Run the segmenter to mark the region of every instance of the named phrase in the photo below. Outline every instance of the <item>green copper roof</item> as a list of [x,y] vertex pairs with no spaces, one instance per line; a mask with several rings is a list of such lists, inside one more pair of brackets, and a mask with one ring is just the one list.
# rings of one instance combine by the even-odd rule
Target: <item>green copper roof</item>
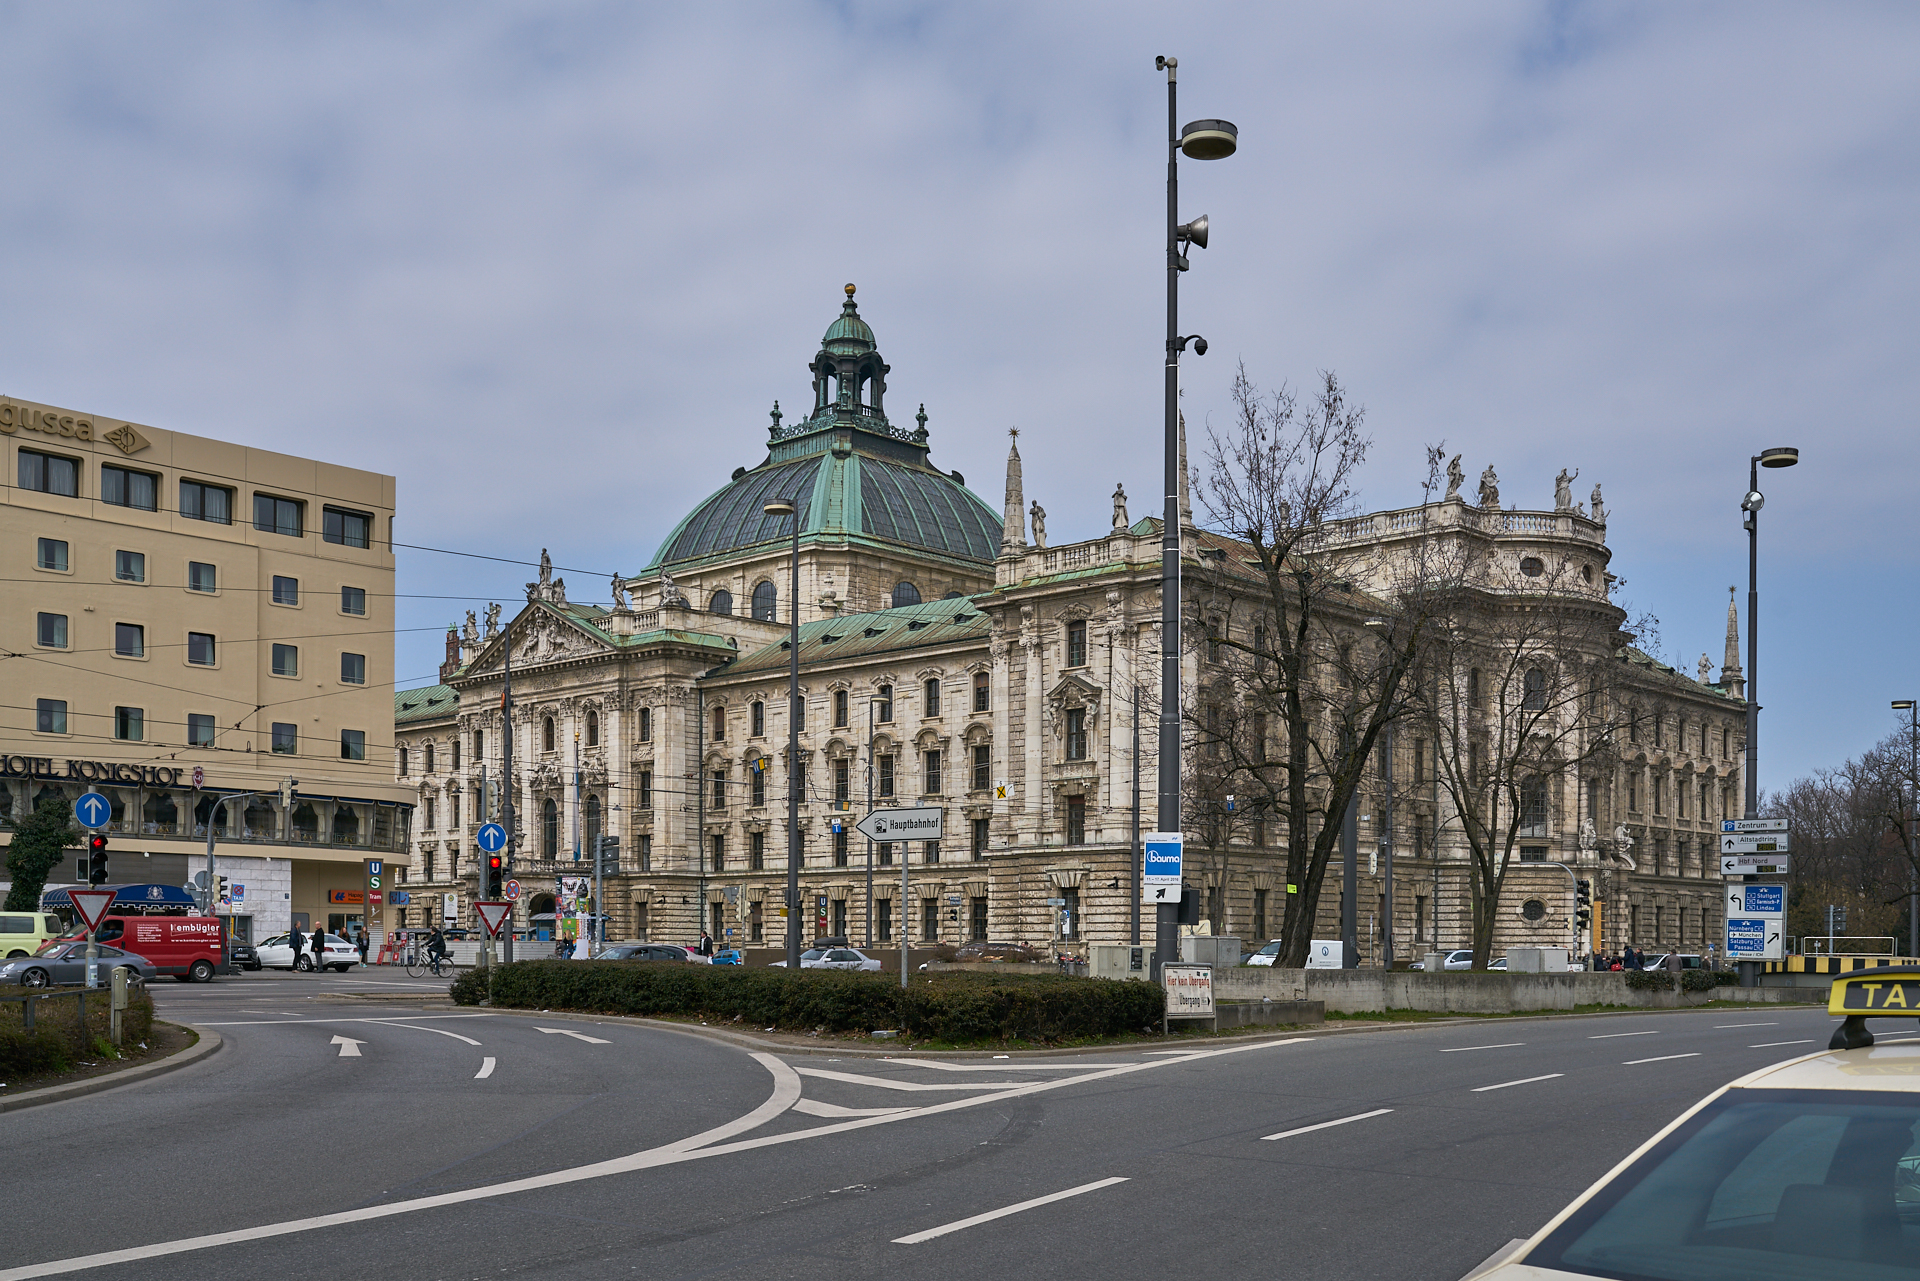
[[876,339],[872,330],[859,315],[854,299],[850,295],[844,304],[842,313],[830,326],[823,337],[822,346],[838,351],[851,347],[862,350],[872,350],[876,345]]
[[450,718],[458,711],[458,693],[447,685],[440,684],[435,686],[396,691],[394,695],[395,722],[402,723]]
[[[956,597],[899,608],[842,616],[801,625],[800,654],[803,667],[818,662],[967,642],[984,642],[990,627],[990,619],[977,608],[973,598]],[[788,642],[783,640],[747,654],[713,675],[732,676],[788,670]]]

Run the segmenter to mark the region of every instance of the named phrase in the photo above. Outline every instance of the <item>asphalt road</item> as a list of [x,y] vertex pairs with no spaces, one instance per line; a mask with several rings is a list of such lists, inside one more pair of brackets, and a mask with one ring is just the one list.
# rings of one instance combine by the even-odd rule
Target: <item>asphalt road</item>
[[1713,1088],[1751,1069],[1823,1047],[1834,1022],[1819,1008],[1781,1007],[1394,1028],[1212,1049],[960,1062],[758,1053],[690,1034],[562,1016],[403,1007],[325,995],[348,990],[408,990],[403,975],[359,971],[348,976],[257,976],[154,989],[164,1017],[216,1028],[228,1044],[202,1064],[129,1088],[0,1116],[6,1213],[0,1279],[87,1274],[104,1278],[419,1277],[877,1278],[1257,1274],[1453,1281],[1509,1239],[1527,1235],[1652,1132]]

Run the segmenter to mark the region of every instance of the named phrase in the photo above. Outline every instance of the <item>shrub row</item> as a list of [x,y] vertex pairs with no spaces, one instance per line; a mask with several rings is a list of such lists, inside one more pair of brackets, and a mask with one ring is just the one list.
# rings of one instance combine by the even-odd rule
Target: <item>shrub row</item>
[[[1064,977],[948,972],[916,975],[904,989],[895,975],[688,965],[659,962],[586,962],[540,960],[493,967],[490,1000],[498,1007],[550,1009],[643,1016],[698,1016],[790,1030],[857,1032],[897,1029],[913,1037],[961,1042],[1022,1040],[1052,1042],[1118,1035],[1158,1025],[1164,1005],[1161,990],[1153,984]],[[488,996],[488,975],[475,969],[458,977],[450,989],[456,1003],[473,1006]]]
[[[1704,969],[1682,970],[1680,978],[1682,990],[1692,992],[1710,991],[1719,986],[1738,986],[1739,978],[1737,972],[1729,970],[1712,971]],[[1626,986],[1636,990],[1671,991],[1673,986],[1672,976],[1664,970],[1625,971]]]
[[[109,1030],[109,995],[105,990],[87,995],[85,1027],[80,1024],[78,997],[70,996],[35,1002],[35,1025],[32,1033],[25,1030],[22,1004],[11,1002],[0,1005],[0,1073],[10,1076],[65,1071],[78,1060],[104,1057]],[[123,1013],[123,1038],[127,1045],[136,1045],[148,1039],[153,1015],[152,997],[140,986],[129,992],[129,1006]]]

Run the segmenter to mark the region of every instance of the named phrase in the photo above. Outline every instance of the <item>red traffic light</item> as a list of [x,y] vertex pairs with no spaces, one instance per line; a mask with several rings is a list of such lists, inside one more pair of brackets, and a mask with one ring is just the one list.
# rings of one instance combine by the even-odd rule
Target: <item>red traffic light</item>
[[104,835],[96,832],[89,838],[89,851],[96,853],[105,849],[108,843]]
[[496,872],[501,870],[503,861],[501,856],[496,854],[489,857],[489,870]]

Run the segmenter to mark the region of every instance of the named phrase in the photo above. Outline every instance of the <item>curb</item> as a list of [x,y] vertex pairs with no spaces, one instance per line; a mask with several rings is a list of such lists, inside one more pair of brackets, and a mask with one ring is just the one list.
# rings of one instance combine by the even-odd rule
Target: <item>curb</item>
[[190,1065],[217,1052],[225,1042],[219,1033],[189,1024],[169,1024],[196,1032],[199,1039],[196,1043],[160,1061],[82,1081],[43,1088],[0,1099],[0,1114],[33,1106],[58,1102],[144,1081]]

